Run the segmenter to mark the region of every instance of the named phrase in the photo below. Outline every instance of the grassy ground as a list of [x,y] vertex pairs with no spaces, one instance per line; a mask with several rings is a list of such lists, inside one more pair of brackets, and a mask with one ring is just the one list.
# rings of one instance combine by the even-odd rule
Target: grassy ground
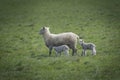
[[[120,0],[112,1],[114,0],[0,0],[0,80],[119,80],[120,78],[120,48],[120,35],[119,37],[120,31]],[[77,34],[81,37],[87,42],[92,42],[96,44],[97,48],[97,56],[91,56],[88,50],[88,55],[84,57],[80,56],[82,48],[77,44],[78,50],[78,56],[71,56],[71,52],[69,57],[63,55],[60,57],[55,57],[55,51],[50,58],[48,55],[48,50],[44,44],[43,37],[38,34],[40,29],[44,26],[49,26],[52,33],[58,33],[70,31]]]

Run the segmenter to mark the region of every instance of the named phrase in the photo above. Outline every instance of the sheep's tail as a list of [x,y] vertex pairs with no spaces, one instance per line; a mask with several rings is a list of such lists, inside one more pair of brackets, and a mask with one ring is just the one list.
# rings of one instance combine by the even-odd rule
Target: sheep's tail
[[77,35],[77,42],[78,44],[80,40],[80,36]]

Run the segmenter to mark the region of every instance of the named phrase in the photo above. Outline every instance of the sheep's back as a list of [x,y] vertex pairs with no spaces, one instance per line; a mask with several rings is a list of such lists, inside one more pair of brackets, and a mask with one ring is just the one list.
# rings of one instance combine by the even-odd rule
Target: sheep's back
[[75,34],[71,32],[69,32],[67,33],[55,34],[51,34],[51,37],[48,41],[48,45],[50,45],[57,46],[67,44],[65,45],[75,44],[77,41],[78,35]]

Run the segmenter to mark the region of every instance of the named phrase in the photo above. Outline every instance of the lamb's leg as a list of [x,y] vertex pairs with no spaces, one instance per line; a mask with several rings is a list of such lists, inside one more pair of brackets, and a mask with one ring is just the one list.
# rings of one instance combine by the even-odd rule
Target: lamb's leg
[[69,50],[67,50],[67,54],[69,57]]
[[73,56],[75,51],[74,50],[73,48],[72,50],[72,56]]
[[82,56],[85,56],[86,54],[86,50],[84,48],[82,51]]
[[92,50],[92,55],[96,55],[96,51],[95,46]]
[[84,52],[82,49],[82,53],[81,56],[83,56]]
[[69,50],[65,50],[64,53],[66,56],[69,56]]
[[58,56],[58,52],[56,52],[56,58]]
[[84,56],[86,56],[86,50],[84,50]]

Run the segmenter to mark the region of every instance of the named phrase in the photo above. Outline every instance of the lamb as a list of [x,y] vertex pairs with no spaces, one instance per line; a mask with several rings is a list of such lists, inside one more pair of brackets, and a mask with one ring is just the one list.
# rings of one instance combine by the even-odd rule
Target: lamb
[[96,48],[95,44],[91,43],[85,43],[81,38],[80,41],[79,40],[81,47],[82,45],[82,50],[83,48],[82,52],[82,56],[85,56],[86,54],[86,50],[92,50],[92,55],[96,55],[96,51],[95,46]]
[[40,34],[43,36],[44,40],[44,41],[46,45],[49,49],[49,55],[50,57],[53,47],[56,46],[67,45],[71,50],[72,48],[72,55],[76,55],[74,54],[77,53],[76,44],[77,46],[77,41],[79,38],[79,36],[77,34],[70,32],[61,33],[57,34],[52,34],[49,29],[48,27],[44,27],[40,30]]
[[59,46],[53,47],[56,52],[56,57],[59,53],[60,54],[60,56],[63,51],[65,55],[68,56],[69,54],[69,47],[66,45],[63,45]]

